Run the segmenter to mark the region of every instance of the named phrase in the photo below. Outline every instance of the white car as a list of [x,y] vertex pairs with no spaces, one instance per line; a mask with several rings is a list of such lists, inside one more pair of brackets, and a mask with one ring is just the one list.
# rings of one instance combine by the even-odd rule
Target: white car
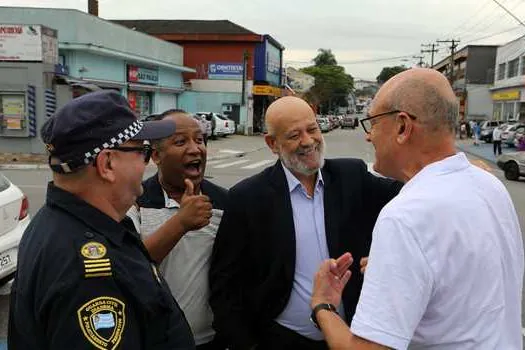
[[4,176],[0,172],[0,285],[4,284],[12,278],[17,268],[17,263],[18,247],[23,233],[30,221],[29,208],[29,204],[27,198],[19,188],[13,184]]
[[227,129],[228,130],[227,135],[231,135],[235,134],[236,130],[236,128],[235,121],[234,121],[230,119],[226,116],[225,115],[217,114],[217,117],[221,119],[225,122],[225,126]]
[[223,119],[224,117],[217,113],[209,112],[197,112],[196,114],[200,116],[204,116],[206,119],[212,123],[212,134],[213,138],[219,136],[225,136],[229,134],[230,132],[227,121]]

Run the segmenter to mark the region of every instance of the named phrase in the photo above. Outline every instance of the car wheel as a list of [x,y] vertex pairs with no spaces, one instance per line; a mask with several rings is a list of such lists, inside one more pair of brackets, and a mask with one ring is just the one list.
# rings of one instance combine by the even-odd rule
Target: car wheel
[[517,163],[512,161],[506,163],[504,169],[505,177],[506,179],[515,181],[519,179],[519,168]]

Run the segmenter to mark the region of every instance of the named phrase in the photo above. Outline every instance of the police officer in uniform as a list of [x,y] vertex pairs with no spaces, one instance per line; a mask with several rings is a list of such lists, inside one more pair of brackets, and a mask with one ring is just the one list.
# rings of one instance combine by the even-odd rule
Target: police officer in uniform
[[175,124],[171,121],[139,122],[125,98],[115,92],[99,91],[75,99],[62,108],[42,126],[41,135],[48,148],[50,166],[53,171],[53,181],[48,186],[46,203],[35,216],[24,234],[19,249],[18,269],[11,295],[8,342],[9,350],[28,349],[195,349],[194,340],[187,321],[141,241],[126,213],[143,191],[141,181],[152,151],[148,140],[167,137],[175,131]]

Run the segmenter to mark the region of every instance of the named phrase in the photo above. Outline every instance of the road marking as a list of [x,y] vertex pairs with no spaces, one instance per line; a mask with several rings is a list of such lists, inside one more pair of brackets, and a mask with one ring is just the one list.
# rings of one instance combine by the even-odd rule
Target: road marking
[[243,151],[228,149],[220,149],[219,152],[222,153],[237,154],[244,153]]
[[238,160],[233,162],[220,164],[213,167],[215,169],[219,169],[226,168],[231,166],[245,163],[250,161],[249,159],[246,159],[242,160]]
[[217,159],[215,160],[208,161],[207,160],[206,165],[210,165],[217,164],[223,162],[224,162],[225,159]]
[[276,161],[274,160],[264,160],[259,162],[258,162],[242,167],[242,169],[252,169],[256,168],[261,167],[268,164],[273,163]]
[[48,187],[47,185],[21,185],[17,184],[18,187],[21,188],[31,188],[40,189],[44,188],[44,189]]

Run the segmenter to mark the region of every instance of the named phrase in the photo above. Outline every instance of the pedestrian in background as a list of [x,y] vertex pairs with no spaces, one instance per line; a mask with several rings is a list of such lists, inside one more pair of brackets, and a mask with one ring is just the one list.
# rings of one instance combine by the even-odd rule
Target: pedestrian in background
[[198,350],[206,350],[225,349],[212,327],[213,315],[208,302],[209,294],[208,275],[210,258],[215,237],[227,199],[227,190],[204,179],[206,160],[206,150],[203,133],[197,121],[188,114],[179,110],[168,110],[160,115],[160,120],[172,120],[177,126],[175,133],[166,138],[155,141],[152,159],[157,166],[157,173],[143,182],[144,193],[128,213],[135,222],[147,249],[154,260],[160,264],[160,271],[166,280],[175,298],[183,310],[193,332]]
[[191,331],[182,311],[172,296],[166,283],[157,271],[156,263],[150,257],[126,212],[143,192],[141,181],[152,152],[149,140],[163,138],[174,133],[175,127],[174,121],[140,122],[124,97],[113,91],[99,91],[71,100],[43,125],[41,135],[50,154],[49,161],[54,180],[48,186],[46,202],[32,220],[21,240],[17,272],[11,293],[8,338],[9,349],[194,349],[195,345]]
[[[376,169],[383,174],[407,182],[398,196],[385,206],[376,223],[363,287],[350,332],[345,323],[335,312],[345,285],[355,272],[346,269],[352,264],[352,257],[348,252],[336,260],[326,260],[318,271],[311,306],[330,346],[335,349],[435,349],[448,350],[471,349],[493,349],[522,350],[521,314],[524,261],[522,234],[515,208],[505,187],[495,176],[471,164],[463,153],[456,153],[454,128],[458,107],[457,100],[446,78],[437,71],[429,69],[411,69],[395,76],[384,84],[375,97],[367,138],[376,149]],[[334,305],[326,309],[317,306],[326,304]]]
[[493,151],[495,156],[501,155],[502,153],[501,145],[502,143],[502,129],[498,126],[496,126],[493,131],[492,137],[493,145]]

